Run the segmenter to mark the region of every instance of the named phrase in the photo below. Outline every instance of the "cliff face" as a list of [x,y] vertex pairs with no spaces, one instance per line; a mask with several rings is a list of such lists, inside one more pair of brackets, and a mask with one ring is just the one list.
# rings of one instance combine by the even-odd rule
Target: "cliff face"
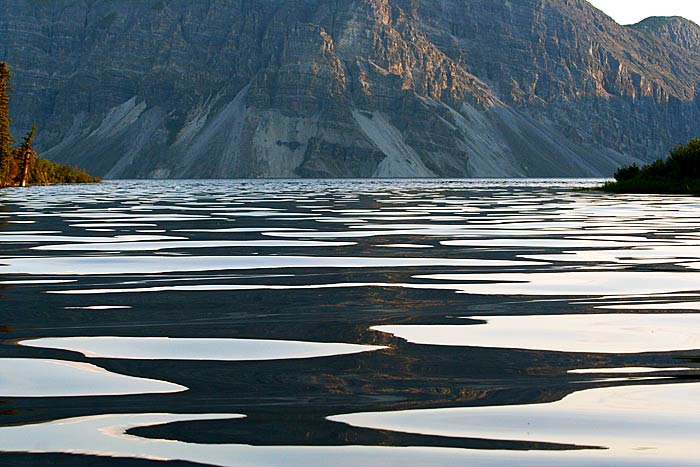
[[0,60],[9,61],[15,73],[13,108],[17,133],[30,126],[34,115],[42,131],[38,142],[45,156],[85,167],[107,177],[205,178],[210,177],[355,177],[580,176],[609,175],[619,164],[658,157],[674,144],[697,135],[700,112],[696,88],[700,77],[700,65],[691,34],[672,28],[621,27],[582,0],[120,0],[5,0],[0,6]]
[[631,27],[637,30],[669,41],[682,48],[686,51],[693,51],[700,47],[700,27],[693,22],[680,17],[650,17]]

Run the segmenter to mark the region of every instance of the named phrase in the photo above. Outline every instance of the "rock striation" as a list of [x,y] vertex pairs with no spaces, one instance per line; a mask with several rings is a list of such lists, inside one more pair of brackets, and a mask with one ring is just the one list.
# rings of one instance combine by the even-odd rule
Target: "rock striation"
[[681,17],[650,17],[631,27],[637,30],[671,42],[681,47],[686,51],[693,51],[700,47],[700,26],[691,21],[685,19]]
[[496,177],[609,176],[619,166],[653,159],[665,154],[670,146],[697,136],[700,124],[698,26],[683,19],[651,19],[634,26],[621,26],[582,0],[55,0],[4,0],[0,5],[0,60],[8,60],[14,71],[14,121],[18,134],[31,126],[33,115],[42,131],[36,142],[46,157],[77,165],[108,178],[362,177]]

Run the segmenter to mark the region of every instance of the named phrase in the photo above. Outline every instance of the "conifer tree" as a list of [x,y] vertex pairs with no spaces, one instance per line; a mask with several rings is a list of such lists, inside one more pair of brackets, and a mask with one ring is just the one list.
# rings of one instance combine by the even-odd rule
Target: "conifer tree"
[[32,148],[33,140],[35,136],[36,132],[36,124],[33,124],[32,128],[31,129],[27,134],[24,139],[21,146],[20,145],[20,150],[21,152],[25,152],[27,150]]
[[13,151],[11,147],[13,143],[13,139],[10,132],[9,103],[9,97],[11,74],[9,67],[6,62],[0,62],[0,186],[11,184],[11,177],[10,170],[13,163]]
[[12,146],[13,140],[10,131],[10,81],[12,78],[12,73],[10,73],[10,67],[4,62],[0,62],[0,186],[11,184],[10,168],[13,162],[13,153]]
[[33,140],[36,132],[36,124],[34,124],[31,129],[25,137],[21,146],[16,152],[17,159],[15,163],[20,168],[18,178],[19,186],[23,187],[27,185],[29,179],[33,164],[36,158],[36,154],[32,147]]
[[101,180],[92,176],[83,170],[65,165],[60,165],[38,157],[32,146],[36,130],[36,124],[32,127],[31,131],[26,135],[20,147],[13,147],[14,141],[10,131],[9,103],[10,83],[12,76],[8,63],[0,62],[0,188],[12,186],[24,186],[28,184],[73,183],[95,183]]

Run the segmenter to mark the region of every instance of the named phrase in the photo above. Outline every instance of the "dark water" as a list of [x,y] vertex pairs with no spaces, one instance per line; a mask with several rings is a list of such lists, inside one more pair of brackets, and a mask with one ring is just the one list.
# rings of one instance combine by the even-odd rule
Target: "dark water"
[[592,181],[217,181],[213,182],[110,182],[99,186],[35,188],[3,191],[0,203],[0,465],[157,465],[170,460],[176,465],[275,466],[697,466],[700,461],[700,313],[700,200],[686,197],[616,196],[576,190]]

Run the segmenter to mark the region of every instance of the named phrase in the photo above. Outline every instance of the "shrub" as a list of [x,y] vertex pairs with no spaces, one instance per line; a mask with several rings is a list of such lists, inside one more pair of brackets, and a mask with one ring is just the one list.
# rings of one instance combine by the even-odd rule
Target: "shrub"
[[634,178],[638,176],[640,172],[640,169],[638,165],[634,164],[635,165],[619,168],[613,177],[619,182],[629,180]]
[[58,164],[42,158],[37,158],[31,172],[29,182],[31,184],[55,184],[78,183],[97,183],[101,181],[98,177],[94,177],[82,169],[65,165]]
[[650,193],[673,194],[700,194],[700,139],[696,138],[683,145],[679,145],[674,148],[666,160],[659,159],[652,163],[641,168],[636,165],[620,168],[615,174],[616,182],[607,183],[601,188],[606,191],[621,193]]

